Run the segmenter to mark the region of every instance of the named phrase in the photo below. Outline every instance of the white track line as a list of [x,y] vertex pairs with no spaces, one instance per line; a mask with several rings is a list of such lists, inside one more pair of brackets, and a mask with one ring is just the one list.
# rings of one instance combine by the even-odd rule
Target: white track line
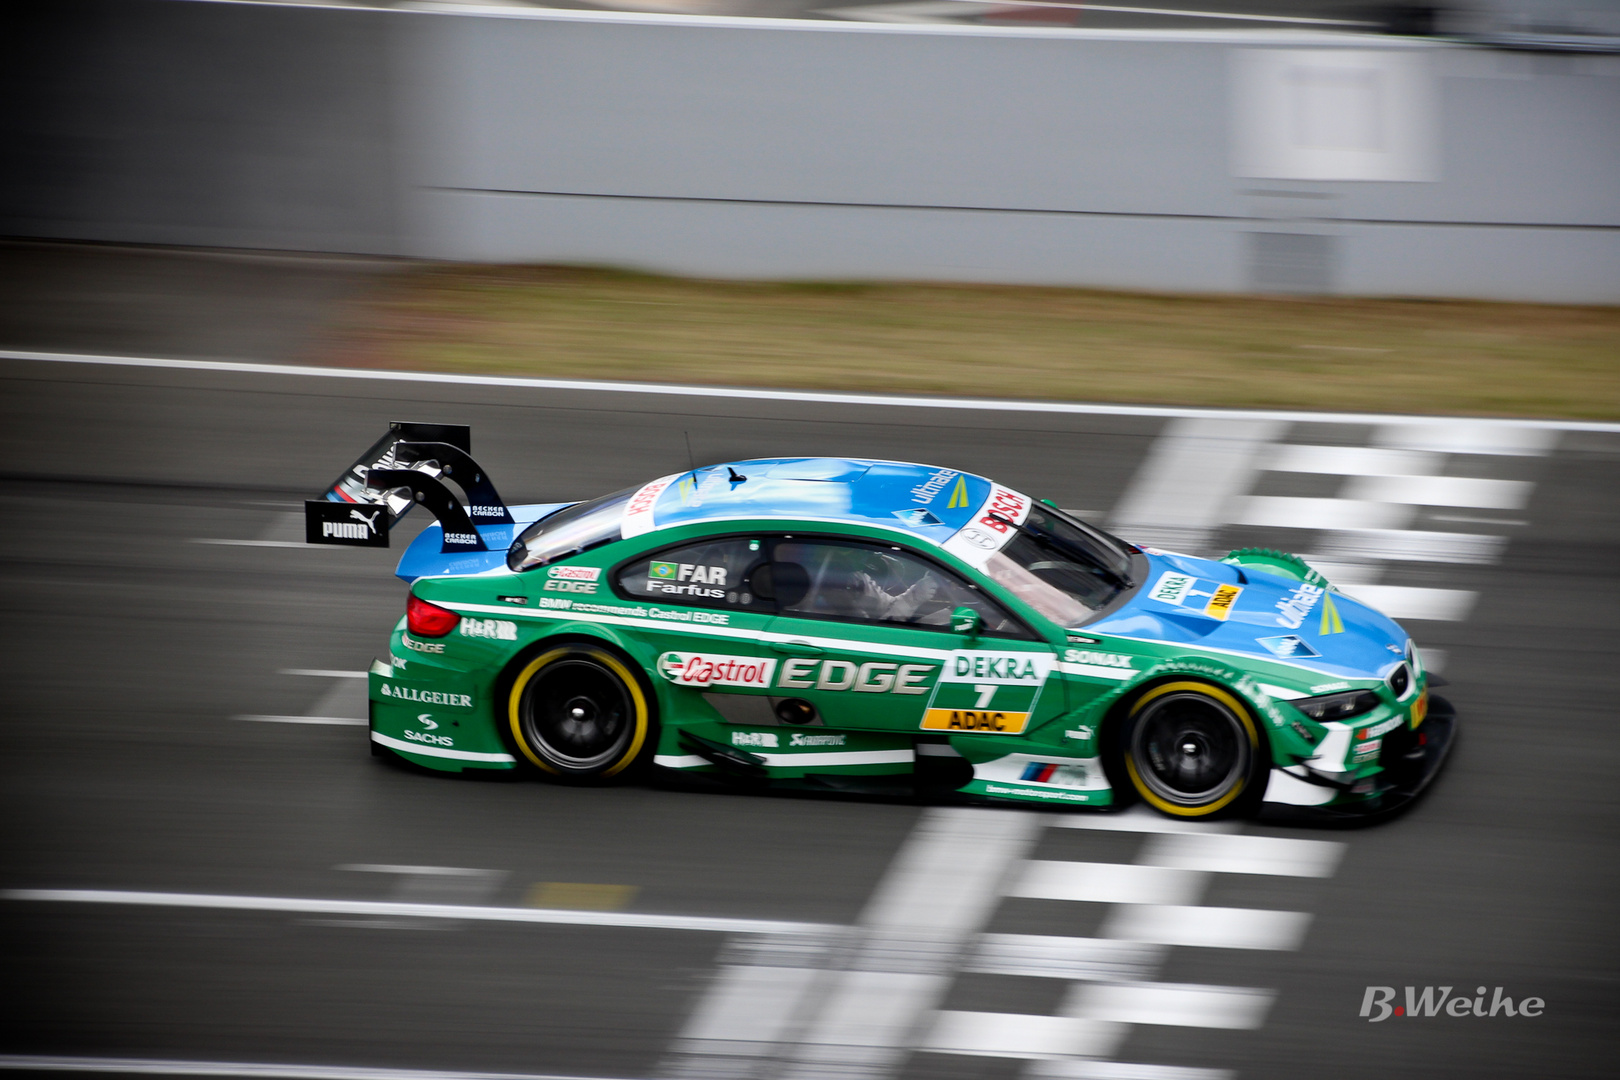
[[1225,521],[1234,502],[1248,492],[1270,446],[1285,433],[1286,426],[1277,420],[1234,425],[1227,418],[1182,419],[1174,420],[1155,441],[1109,521],[1112,529],[1137,541],[1179,551],[1195,552],[1205,547]]
[[311,545],[301,541],[289,541],[238,539],[193,538],[190,542],[198,544],[221,546],[282,548],[317,548],[321,545]]
[[296,724],[305,725],[354,726],[368,726],[369,720],[362,718],[336,717],[325,716],[257,715],[233,715],[234,720],[253,722]]
[[1198,872],[1154,866],[1106,863],[1032,860],[1026,863],[1024,875],[1005,894],[1013,897],[1118,904],[1161,904],[1178,905],[1195,903],[1206,882],[1206,875]]
[[989,1012],[940,1011],[921,1049],[938,1053],[1038,1060],[1047,1058],[1096,1057],[1110,1055],[1128,1032],[1123,1024],[1070,1017]]
[[1066,402],[865,394],[646,383],[339,368],[254,362],[131,357],[10,350],[0,350],[0,359],[304,377],[614,393],[915,408],[1151,417],[1222,418],[1233,420],[1390,424],[1443,421],[1459,440],[1463,432],[1497,428],[1620,433],[1620,423],[1537,419],[1435,417],[1410,414],[1351,413],[1295,410],[1224,409]]
[[1300,948],[1311,921],[1309,913],[1255,909],[1165,905],[1122,905],[1114,909],[1103,929],[1109,938],[1121,941],[1158,945],[1255,950],[1296,950]]
[[974,946],[974,937],[999,902],[1003,877],[1035,843],[1042,820],[1026,812],[936,807],[926,812],[894,859],[862,913],[846,954],[821,956],[815,966],[725,965],[679,1036],[664,1074],[733,1076],[752,1075],[747,1059],[773,1054],[783,1060],[777,1075],[792,1080],[812,1076],[878,1077],[896,1071],[916,1031],[947,992],[962,953]]
[[1238,823],[1229,821],[1204,822],[1180,820],[1166,817],[1139,804],[1123,811],[1091,815],[1076,815],[1072,817],[1052,817],[1047,823],[1049,827],[1093,830],[1099,831],[1202,835],[1231,833],[1237,831]]
[[1164,951],[1153,943],[1130,940],[1015,934],[984,934],[961,970],[970,972],[1077,980],[1135,981],[1147,979],[1164,962]]
[[831,925],[756,919],[591,911],[331,899],[72,889],[13,889],[0,892],[0,900],[54,903],[79,903],[226,910],[430,918],[519,923],[685,930],[728,933],[823,934],[840,928]]
[[1092,12],[1153,15],[1197,19],[1307,25],[1367,27],[1378,25],[1369,21],[1287,16],[1264,15],[1139,7],[1099,5],[1051,0],[952,0],[952,2],[978,3],[983,5],[1070,9]]
[[1230,1070],[1164,1065],[1103,1061],[1082,1059],[1063,1059],[1035,1062],[1023,1075],[1030,1080],[1233,1080],[1237,1074]]
[[406,1069],[151,1059],[10,1055],[0,1055],[0,1069],[29,1071],[107,1073],[139,1075],[244,1077],[266,1080],[608,1080],[604,1078],[569,1077],[552,1074],[522,1074],[438,1071]]
[[1334,841],[1308,840],[1256,835],[1169,835],[1155,838],[1148,843],[1138,862],[1147,865],[1194,871],[1325,878],[1333,875],[1344,853],[1345,845]]
[[445,876],[483,878],[503,873],[495,870],[418,865],[383,864],[340,864],[333,868],[342,871],[377,873],[410,876]]
[[1241,1030],[1260,1028],[1274,996],[1272,991],[1246,988],[1190,984],[1136,983],[1082,983],[1075,984],[1066,1012],[1083,1019],[1124,1024],[1183,1026]]

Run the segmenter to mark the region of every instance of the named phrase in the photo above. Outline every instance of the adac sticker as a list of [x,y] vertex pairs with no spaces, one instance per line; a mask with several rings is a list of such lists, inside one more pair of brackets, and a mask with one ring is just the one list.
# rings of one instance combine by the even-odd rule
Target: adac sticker
[[1218,620],[1226,620],[1243,588],[1176,572],[1164,572],[1148,592],[1148,599],[1200,612]]
[[925,711],[921,726],[922,730],[969,733],[1002,734],[1021,734],[1027,725],[1030,715],[1029,711],[1006,711],[983,709],[964,709],[930,708]]

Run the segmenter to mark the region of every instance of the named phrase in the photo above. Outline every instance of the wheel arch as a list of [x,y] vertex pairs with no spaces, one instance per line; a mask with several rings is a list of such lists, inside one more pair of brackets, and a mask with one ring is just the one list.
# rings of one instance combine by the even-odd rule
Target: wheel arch
[[[492,682],[493,700],[504,703],[518,674],[538,655],[562,645],[574,644],[604,647],[616,654],[639,679],[650,700],[657,704],[656,688],[647,676],[644,663],[638,659],[631,644],[612,629],[589,624],[568,624],[556,628],[526,644],[511,655]],[[504,711],[496,719],[504,721]]]
[[1226,663],[1201,657],[1177,657],[1164,660],[1143,672],[1140,677],[1113,690],[1094,706],[1097,719],[1099,753],[1109,780],[1119,799],[1132,798],[1132,786],[1119,768],[1118,743],[1135,703],[1145,694],[1162,685],[1183,680],[1208,683],[1236,697],[1258,721],[1256,727],[1262,743],[1257,752],[1269,766],[1277,766],[1276,754],[1289,750],[1297,739],[1288,728],[1289,719],[1249,673]]

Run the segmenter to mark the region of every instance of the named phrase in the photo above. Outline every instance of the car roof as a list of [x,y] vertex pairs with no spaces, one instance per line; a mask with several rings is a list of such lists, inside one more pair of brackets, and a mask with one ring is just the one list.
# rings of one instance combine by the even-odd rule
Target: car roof
[[957,470],[920,464],[856,458],[773,458],[729,462],[689,471],[653,482],[642,491],[664,484],[650,507],[653,528],[662,529],[708,521],[765,518],[807,520],[899,529],[940,546],[960,530],[985,503],[995,485],[989,479]]

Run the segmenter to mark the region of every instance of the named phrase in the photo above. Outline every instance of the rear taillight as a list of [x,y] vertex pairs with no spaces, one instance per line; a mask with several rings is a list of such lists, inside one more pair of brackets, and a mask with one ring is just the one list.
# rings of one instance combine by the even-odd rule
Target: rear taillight
[[408,596],[407,607],[407,630],[412,634],[419,637],[439,637],[450,633],[460,620],[459,614],[420,599],[413,594]]

